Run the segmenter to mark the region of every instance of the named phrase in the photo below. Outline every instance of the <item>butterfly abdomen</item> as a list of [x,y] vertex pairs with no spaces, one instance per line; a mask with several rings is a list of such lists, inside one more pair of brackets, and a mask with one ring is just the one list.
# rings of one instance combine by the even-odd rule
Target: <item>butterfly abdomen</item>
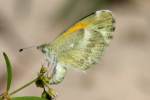
[[67,68],[67,67],[59,63],[58,63],[53,71],[50,82],[51,86],[53,84],[58,84],[63,81],[68,69]]

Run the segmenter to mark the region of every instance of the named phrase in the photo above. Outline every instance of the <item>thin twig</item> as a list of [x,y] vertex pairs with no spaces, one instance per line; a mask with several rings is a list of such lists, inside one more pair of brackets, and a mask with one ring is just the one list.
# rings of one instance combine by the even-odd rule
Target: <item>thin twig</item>
[[35,78],[35,79],[29,82],[21,87],[10,93],[8,94],[11,95],[12,95],[16,93],[30,85],[35,82],[38,78]]

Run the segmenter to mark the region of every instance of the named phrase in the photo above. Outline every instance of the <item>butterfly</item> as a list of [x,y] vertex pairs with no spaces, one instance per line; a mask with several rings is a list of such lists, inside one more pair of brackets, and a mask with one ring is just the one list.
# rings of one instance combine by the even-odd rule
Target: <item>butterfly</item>
[[66,74],[70,69],[75,68],[79,70],[85,71],[86,70],[99,61],[103,54],[105,49],[109,44],[112,39],[112,32],[114,32],[115,28],[115,20],[110,10],[99,10],[83,18],[57,37],[56,38],[55,40],[50,43],[44,44],[37,46],[37,49],[41,51],[45,56],[47,61],[53,68],[51,75],[50,84],[57,84],[61,82],[62,82],[65,77]]

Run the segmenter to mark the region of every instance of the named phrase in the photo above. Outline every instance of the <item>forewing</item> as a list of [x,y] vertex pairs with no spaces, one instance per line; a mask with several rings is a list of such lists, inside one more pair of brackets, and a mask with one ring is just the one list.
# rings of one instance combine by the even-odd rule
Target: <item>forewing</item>
[[83,70],[90,68],[90,66],[98,62],[101,57],[102,56],[105,49],[108,45],[112,37],[112,34],[111,34],[114,30],[114,22],[115,22],[112,15],[110,11],[103,10],[105,11],[97,11],[95,15],[89,19],[90,18],[87,18],[81,21],[81,23],[88,23],[88,25],[82,29],[79,30],[75,32],[73,32],[65,38],[65,35],[60,36],[56,42],[54,42],[54,47],[58,54],[57,55],[58,60],[59,62],[67,67],[72,68],[70,67],[77,68]]
[[[60,60],[62,64],[64,64],[69,67],[72,67],[77,68],[82,70],[86,70],[87,69],[92,65],[98,62],[98,61],[102,55],[105,48],[105,44],[103,39],[101,35],[102,34],[97,34],[97,32],[92,32],[92,34],[96,34],[95,35],[88,37],[85,36],[81,42],[73,49],[71,49],[62,53],[60,57],[59,55],[59,60]],[[87,34],[86,32],[85,34]]]

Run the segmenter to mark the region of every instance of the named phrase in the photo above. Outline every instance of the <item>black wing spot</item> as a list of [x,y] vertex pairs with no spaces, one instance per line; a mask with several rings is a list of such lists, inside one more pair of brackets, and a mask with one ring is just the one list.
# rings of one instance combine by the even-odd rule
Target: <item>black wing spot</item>
[[112,39],[113,37],[114,36],[110,35],[109,34],[108,39]]
[[115,31],[116,28],[113,26],[112,29],[112,31]]
[[104,27],[100,26],[102,27],[98,27],[98,29],[102,29]]
[[112,23],[116,23],[115,19],[113,17],[112,19]]

